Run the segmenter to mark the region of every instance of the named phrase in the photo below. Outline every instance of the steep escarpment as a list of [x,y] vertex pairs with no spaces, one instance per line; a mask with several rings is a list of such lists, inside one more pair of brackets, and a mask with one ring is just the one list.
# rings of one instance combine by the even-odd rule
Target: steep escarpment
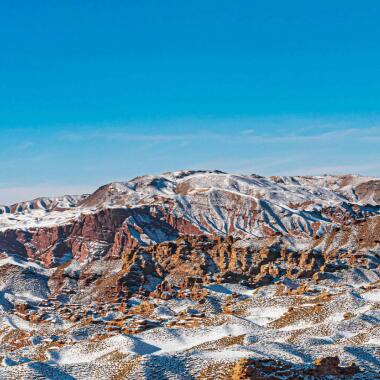
[[39,227],[31,227],[25,230],[20,229],[0,231],[0,247],[5,251],[19,254],[44,263],[47,267],[58,265],[64,260],[72,259],[82,261],[101,257],[107,254],[118,257],[120,249],[140,244],[145,245],[153,241],[159,241],[170,240],[178,236],[178,231],[165,220],[165,215],[156,208],[145,207],[136,209],[105,209],[92,213],[81,214],[78,218],[62,225]]
[[[195,279],[197,283],[206,284],[214,282],[221,283],[237,283],[244,284],[252,289],[271,284],[283,284],[286,288],[288,281],[309,280],[315,283],[335,272],[351,269],[377,269],[380,264],[379,240],[380,226],[380,216],[364,222],[347,227],[334,227],[322,237],[316,237],[310,245],[297,248],[282,236],[275,236],[249,241],[240,238],[202,235],[182,235],[173,240],[155,244],[141,246],[136,240],[131,244],[127,237],[117,239],[109,250],[108,255],[103,257],[103,262],[112,259],[119,267],[110,277],[104,273],[94,276],[89,275],[99,263],[91,262],[83,265],[75,280],[77,289],[85,289],[94,297],[112,297],[127,298],[136,293],[147,295],[151,293],[157,295],[156,285],[165,282],[167,288],[165,297],[175,297],[184,284]],[[71,275],[59,268],[56,273],[62,276],[61,287],[64,283],[63,277]],[[58,287],[54,292],[60,292],[64,288]]]

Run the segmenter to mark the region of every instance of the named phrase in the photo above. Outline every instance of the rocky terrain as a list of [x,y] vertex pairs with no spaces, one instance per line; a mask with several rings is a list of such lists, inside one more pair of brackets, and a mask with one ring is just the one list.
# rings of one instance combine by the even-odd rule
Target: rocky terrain
[[379,378],[380,364],[380,179],[356,176],[272,177],[227,174],[219,171],[180,171],[154,176],[141,176],[128,181],[108,184],[88,195],[41,198],[0,208],[0,379],[326,379],[337,378],[370,379]]

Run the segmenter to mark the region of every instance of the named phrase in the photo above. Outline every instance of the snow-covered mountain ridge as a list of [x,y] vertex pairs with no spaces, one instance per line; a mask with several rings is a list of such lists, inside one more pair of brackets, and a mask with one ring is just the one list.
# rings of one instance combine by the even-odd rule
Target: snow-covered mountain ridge
[[[380,179],[356,176],[291,176],[264,177],[253,175],[228,174],[218,171],[179,171],[156,176],[144,176],[135,178],[127,182],[114,182],[101,187],[92,194],[80,196],[66,196],[52,199],[42,198],[27,202],[23,202],[7,207],[0,207],[0,231],[13,230],[24,230],[72,224],[87,215],[94,214],[107,209],[126,209],[133,210],[134,218],[127,221],[130,225],[134,225],[146,235],[145,239],[156,243],[170,238],[161,230],[158,222],[152,228],[152,214],[161,213],[163,218],[180,233],[198,233],[252,237],[263,237],[273,234],[279,234],[293,236],[310,236],[323,234],[330,225],[347,221],[356,220],[380,213]],[[134,229],[134,234],[142,235]]]
[[319,234],[335,218],[322,214],[337,207],[359,217],[363,214],[379,214],[380,180],[375,178],[355,176],[288,176],[266,177],[254,175],[245,175],[229,174],[218,171],[179,171],[156,176],[144,176],[135,178],[127,182],[114,182],[101,187],[92,194],[80,196],[66,196],[54,199],[42,198],[33,201],[23,202],[7,207],[0,207],[0,230],[37,228],[66,224],[78,219],[81,215],[94,213],[102,209],[119,208],[143,208],[147,206],[164,208],[165,212],[190,224],[203,233],[243,235],[260,237],[266,235],[262,228],[268,228],[275,233],[290,234],[313,234],[318,222]]

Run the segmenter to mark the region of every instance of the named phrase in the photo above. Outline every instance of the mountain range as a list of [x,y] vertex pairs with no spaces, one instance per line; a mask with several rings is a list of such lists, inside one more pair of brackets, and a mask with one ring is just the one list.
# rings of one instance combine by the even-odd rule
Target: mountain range
[[[125,182],[115,182],[104,185],[91,194],[44,197],[0,207],[0,354],[3,358],[0,378],[82,378],[217,379],[269,378],[275,374],[280,378],[315,378],[346,376],[357,378],[373,378],[380,368],[380,179],[353,175],[295,176],[279,176],[265,177],[254,174],[233,174],[216,171],[189,170],[137,177]],[[219,369],[222,362],[226,371]]]

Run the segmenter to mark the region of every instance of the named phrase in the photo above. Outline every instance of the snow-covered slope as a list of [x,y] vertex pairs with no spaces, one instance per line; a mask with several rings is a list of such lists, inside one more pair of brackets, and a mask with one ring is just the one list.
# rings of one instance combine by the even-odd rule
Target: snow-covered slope
[[[208,233],[257,236],[265,236],[270,229],[273,233],[311,235],[317,232],[322,233],[327,226],[334,222],[333,217],[326,212],[338,207],[342,212],[353,213],[351,207],[355,204],[359,213],[379,213],[379,206],[375,201],[379,195],[380,191],[376,186],[378,181],[374,178],[353,176],[277,177],[263,177],[255,175],[245,175],[229,174],[218,171],[179,171],[155,176],[146,176],[138,177],[126,182],[116,182],[103,186],[92,194],[87,196],[50,199],[43,198],[33,201],[2,208],[3,212],[0,216],[0,230],[33,228],[67,224],[79,218],[81,214],[90,214],[102,209],[121,208],[141,208],[147,206],[158,207],[174,217],[185,221],[203,233]],[[357,187],[361,190],[358,196]]]

